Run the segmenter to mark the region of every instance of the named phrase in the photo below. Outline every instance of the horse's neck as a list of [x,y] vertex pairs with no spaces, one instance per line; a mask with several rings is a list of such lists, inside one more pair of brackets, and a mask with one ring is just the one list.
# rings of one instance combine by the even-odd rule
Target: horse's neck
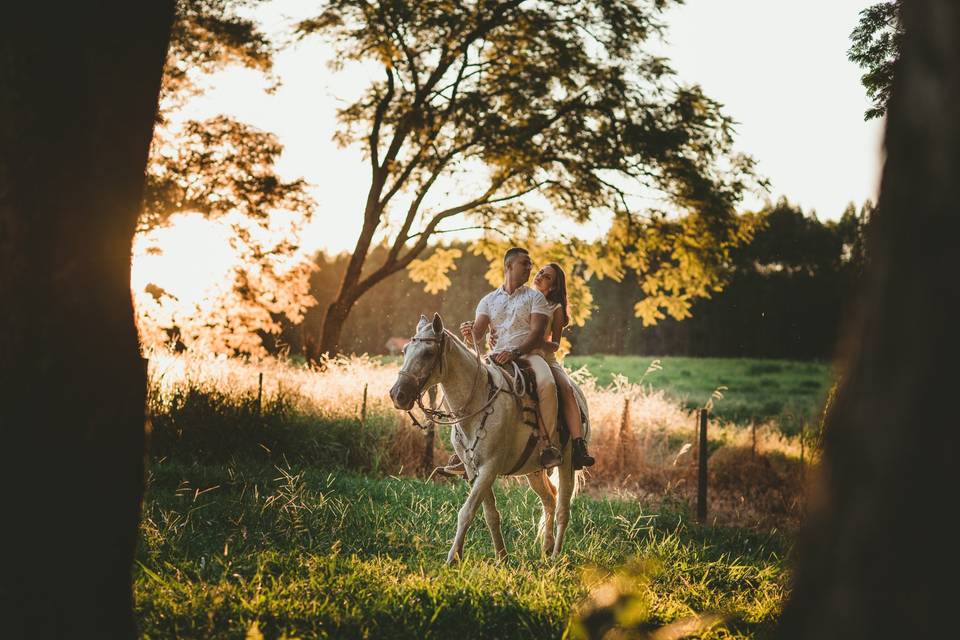
[[485,368],[482,364],[478,363],[475,355],[465,350],[454,342],[450,347],[447,354],[446,370],[443,377],[442,384],[452,410],[467,412],[474,410],[487,400],[486,388],[487,384],[487,376]]

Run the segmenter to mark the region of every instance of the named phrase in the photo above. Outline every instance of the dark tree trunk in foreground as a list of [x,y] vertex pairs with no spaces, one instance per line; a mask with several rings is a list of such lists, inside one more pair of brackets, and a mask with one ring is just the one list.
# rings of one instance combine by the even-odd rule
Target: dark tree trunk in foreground
[[957,582],[957,469],[960,464],[960,425],[957,418],[957,371],[960,364],[960,324],[953,312],[960,299],[960,5],[953,0],[917,0],[904,3],[906,38],[890,104],[886,140],[887,159],[869,255],[871,259],[862,302],[850,324],[842,387],[829,420],[821,481],[809,519],[798,545],[794,592],[783,616],[784,638],[956,638]]
[[130,290],[131,243],[137,221],[173,7],[172,0],[143,2],[101,0],[81,3],[21,3],[7,8],[0,22],[0,420],[2,427],[2,569],[0,573],[0,617],[5,637],[131,637],[135,634],[130,580],[143,486],[145,376],[138,350]]

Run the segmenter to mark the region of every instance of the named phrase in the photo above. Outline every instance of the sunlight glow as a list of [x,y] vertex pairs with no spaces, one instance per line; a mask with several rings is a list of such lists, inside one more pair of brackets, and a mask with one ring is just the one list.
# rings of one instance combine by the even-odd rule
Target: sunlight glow
[[137,235],[134,242],[131,284],[135,297],[143,296],[149,284],[170,294],[176,307],[192,308],[208,297],[217,293],[228,277],[231,268],[237,261],[237,252],[231,247],[229,229],[219,222],[209,220],[199,213],[186,213],[173,216],[168,226]]

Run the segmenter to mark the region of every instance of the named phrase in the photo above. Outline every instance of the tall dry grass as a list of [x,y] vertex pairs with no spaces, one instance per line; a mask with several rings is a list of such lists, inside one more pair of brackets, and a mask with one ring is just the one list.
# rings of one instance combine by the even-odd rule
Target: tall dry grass
[[[267,456],[301,456],[307,463],[334,464],[364,472],[413,475],[423,473],[424,434],[413,426],[407,415],[394,409],[387,393],[396,378],[397,366],[365,357],[336,358],[320,369],[272,358],[250,361],[159,352],[151,354],[149,370],[155,446],[157,455],[187,455],[199,452],[222,458],[244,451]],[[651,501],[674,500],[690,502],[696,491],[696,413],[686,410],[659,391],[618,378],[609,386],[601,388],[587,370],[571,372],[586,394],[591,416],[590,449],[598,463],[585,472],[586,488],[590,493],[617,493]],[[711,421],[709,428],[711,515],[719,522],[764,526],[794,524],[802,512],[802,476],[799,438],[783,435],[774,423],[761,424],[752,429]],[[448,430],[438,429],[433,460],[442,461],[449,452]],[[204,439],[191,439],[201,430],[210,434]]]

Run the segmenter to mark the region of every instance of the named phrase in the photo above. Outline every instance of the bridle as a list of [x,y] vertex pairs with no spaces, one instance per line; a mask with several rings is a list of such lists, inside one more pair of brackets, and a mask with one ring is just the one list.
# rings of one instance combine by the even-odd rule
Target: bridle
[[[442,377],[444,370],[444,364],[448,335],[453,335],[445,328],[440,336],[415,336],[410,339],[410,343],[436,343],[438,347],[435,357],[426,373],[422,378],[400,368],[399,375],[411,378],[416,384],[416,404],[434,424],[447,425],[453,425],[475,416],[486,410],[493,402],[502,389],[497,385],[493,385],[493,389],[485,403],[475,411],[466,414],[462,413],[473,402],[477,389],[477,384],[481,372],[485,370],[478,349],[473,350],[476,356],[476,368],[469,398],[459,410],[449,412],[424,406],[423,399],[427,383],[436,371]],[[422,429],[428,428],[418,421],[411,411],[407,411],[414,425]],[[488,384],[492,385],[492,379],[488,371]]]
[[[484,367],[478,348],[472,350],[476,357],[476,367],[470,396],[460,410],[448,412],[423,406],[422,397],[427,387],[427,383],[436,371],[443,374],[448,336],[454,335],[444,328],[440,336],[414,336],[409,342],[434,343],[438,345],[437,353],[427,372],[422,378],[401,369],[398,374],[413,379],[417,386],[416,403],[433,424],[452,425],[454,434],[463,450],[463,462],[472,468],[474,480],[479,473],[475,457],[476,448],[484,437],[487,420],[494,411],[493,403],[501,392],[506,392],[521,401],[516,389],[505,389],[496,383],[489,368]],[[479,409],[464,415],[464,411],[472,403],[477,392],[479,378],[481,371],[485,371],[487,376],[488,398]],[[526,445],[517,462],[506,475],[511,475],[523,466],[533,451],[539,438],[535,430],[531,434]],[[461,424],[466,420],[483,413],[471,443],[465,442]],[[429,426],[421,424],[411,411],[407,411],[413,424],[425,431]],[[520,378],[519,368],[514,364]],[[472,482],[468,473],[468,481]]]
[[439,336],[431,336],[425,337],[415,336],[409,339],[409,343],[436,343],[438,347],[434,360],[426,374],[422,379],[412,373],[405,371],[401,368],[398,372],[400,376],[405,376],[414,380],[417,385],[416,394],[419,403],[425,390],[426,384],[437,368],[439,368],[439,374],[443,375],[443,359],[446,341],[446,330]]

